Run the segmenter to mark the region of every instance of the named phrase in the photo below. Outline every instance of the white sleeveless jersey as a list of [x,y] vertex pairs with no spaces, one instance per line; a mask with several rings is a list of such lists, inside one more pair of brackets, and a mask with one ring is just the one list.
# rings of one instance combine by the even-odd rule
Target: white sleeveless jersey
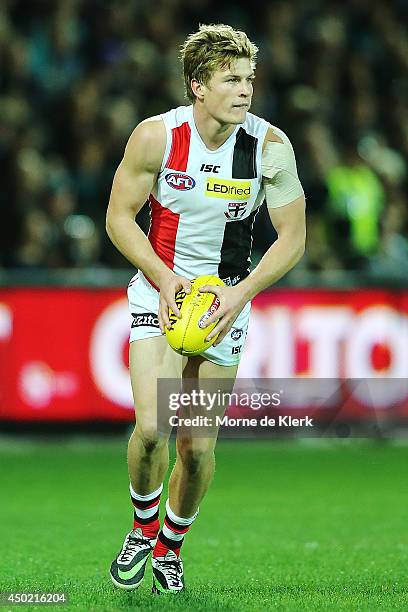
[[151,212],[151,223],[148,237],[156,254],[176,273],[191,278],[208,273],[218,276],[228,284],[235,284],[249,273],[252,238],[252,229],[256,214],[264,199],[261,171],[262,146],[269,124],[264,120],[248,112],[245,122],[236,126],[234,131],[223,145],[214,151],[207,149],[196,128],[193,116],[193,106],[181,106],[162,115],[167,135],[167,142],[162,164],[155,187],[149,197]]

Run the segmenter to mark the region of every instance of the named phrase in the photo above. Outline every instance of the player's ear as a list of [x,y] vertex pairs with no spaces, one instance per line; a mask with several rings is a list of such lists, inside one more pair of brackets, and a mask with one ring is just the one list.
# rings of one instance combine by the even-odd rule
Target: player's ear
[[200,82],[196,79],[192,79],[190,84],[193,93],[199,100],[203,100],[204,96],[204,92],[205,86]]

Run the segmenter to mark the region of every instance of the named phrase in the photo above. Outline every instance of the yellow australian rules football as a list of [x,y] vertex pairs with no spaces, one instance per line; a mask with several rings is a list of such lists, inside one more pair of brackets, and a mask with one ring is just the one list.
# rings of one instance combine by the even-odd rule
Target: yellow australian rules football
[[215,294],[207,292],[200,292],[199,289],[205,285],[222,286],[226,284],[217,276],[209,275],[203,275],[191,280],[191,293],[188,294],[182,289],[177,292],[175,296],[176,304],[183,318],[179,319],[169,308],[169,317],[172,328],[165,330],[168,343],[177,353],[189,356],[198,355],[210,347],[215,341],[218,334],[209,341],[204,340],[216,325],[219,319],[207,328],[202,327],[207,320],[220,306],[220,300]]

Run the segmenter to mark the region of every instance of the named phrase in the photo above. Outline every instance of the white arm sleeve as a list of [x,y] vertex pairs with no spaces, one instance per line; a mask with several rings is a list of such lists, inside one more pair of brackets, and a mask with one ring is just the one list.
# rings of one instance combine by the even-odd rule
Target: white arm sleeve
[[294,152],[289,139],[283,131],[274,127],[274,132],[281,138],[283,142],[268,141],[265,146],[262,156],[262,167],[263,185],[265,193],[266,203],[268,208],[277,208],[288,204],[304,194],[302,186],[298,177]]

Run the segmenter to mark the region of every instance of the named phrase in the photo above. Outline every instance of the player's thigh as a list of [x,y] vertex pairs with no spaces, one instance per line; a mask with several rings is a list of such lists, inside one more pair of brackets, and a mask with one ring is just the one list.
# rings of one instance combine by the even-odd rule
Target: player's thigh
[[183,368],[183,390],[197,389],[209,394],[217,400],[213,403],[217,410],[222,410],[222,402],[218,401],[222,393],[227,394],[232,392],[239,364],[229,365],[219,365],[201,356],[190,357]]
[[227,389],[234,385],[239,363],[229,366],[219,365],[211,361],[205,359],[199,364],[198,375],[200,380],[204,381],[210,379],[215,379],[219,381],[221,385]]
[[221,366],[199,356],[189,359],[183,371],[183,391],[191,394],[196,391],[200,401],[191,406],[182,406],[178,412],[181,419],[195,419],[196,425],[179,426],[177,433],[177,446],[179,453],[185,456],[196,456],[212,454],[218,437],[219,425],[217,418],[222,418],[229,402],[237,374],[238,364],[230,366]]
[[233,389],[239,364],[229,366],[219,365],[205,358],[199,366],[198,371],[199,386],[211,394],[215,400],[211,410],[211,414],[214,420],[210,436],[204,436],[194,437],[194,442],[193,447],[198,453],[203,452],[208,454],[214,449],[218,437],[219,425],[215,419],[222,418],[229,404],[229,399]]
[[183,363],[186,359],[172,350],[168,344],[165,336],[161,335],[131,342],[129,353],[129,365],[131,382],[134,401],[137,426],[144,429],[154,429],[157,425],[157,391],[158,379],[181,379]]

